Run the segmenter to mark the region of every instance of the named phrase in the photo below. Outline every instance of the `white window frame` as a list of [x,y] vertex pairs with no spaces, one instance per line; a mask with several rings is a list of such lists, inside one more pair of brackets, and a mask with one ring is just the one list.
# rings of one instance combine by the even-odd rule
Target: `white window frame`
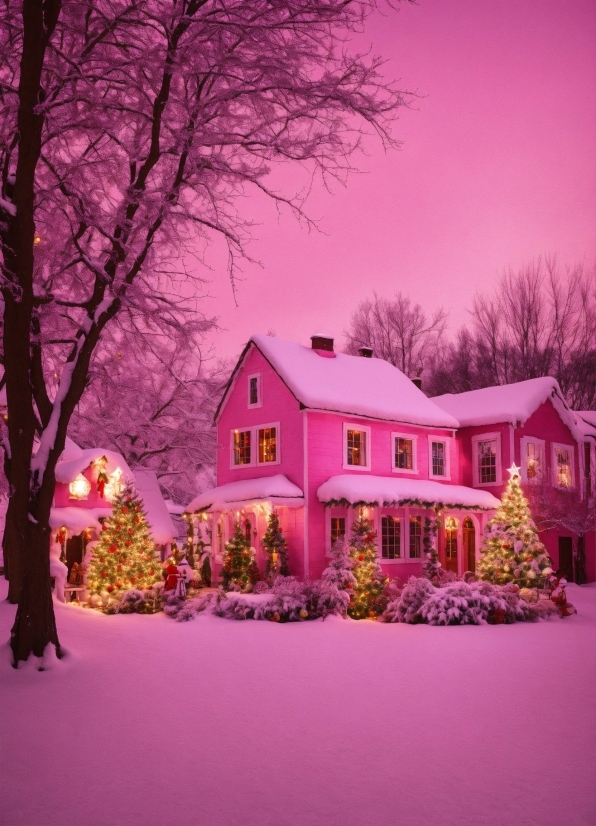
[[325,528],[325,540],[326,556],[330,556],[331,544],[331,522],[332,518],[344,518],[346,531],[343,538],[348,539],[349,529],[349,518],[350,514],[349,509],[338,506],[331,508],[325,508],[326,513]]
[[[263,403],[262,398],[262,378],[261,373],[255,373],[248,376],[247,383],[247,405],[249,409],[261,408]],[[257,379],[257,402],[252,404],[251,403],[251,379]]]
[[[422,513],[411,513],[409,508],[405,508],[404,522],[406,527],[404,539],[405,543],[404,550],[404,558],[408,561],[423,563],[424,561],[424,546],[423,542],[424,536],[424,517]],[[415,517],[420,519],[421,528],[420,545],[420,556],[416,557],[410,556],[410,519]]]
[[[279,421],[270,423],[260,424],[248,427],[241,427],[233,428],[230,432],[230,468],[236,470],[246,468],[277,466],[281,463],[281,430]],[[273,462],[260,462],[258,458],[259,445],[258,442],[258,431],[267,428],[276,428],[276,460]],[[251,432],[250,442],[251,446],[251,462],[244,464],[234,464],[234,432]]]
[[[546,444],[545,440],[530,436],[523,436],[520,441],[520,449],[521,453],[520,457],[521,473],[522,480],[531,484],[539,482],[545,478],[546,470]],[[541,454],[541,461],[540,472],[535,479],[529,479],[527,475],[527,451],[529,443],[536,445],[540,448]]]
[[[419,474],[417,459],[417,435],[398,432],[391,432],[391,464],[393,472],[414,475],[418,475]],[[395,463],[395,440],[398,438],[408,440],[412,442],[412,469],[405,469],[397,467]]]
[[[502,457],[501,432],[490,432],[472,436],[472,456],[473,478],[473,486],[482,488],[489,487],[496,487],[502,485]],[[496,440],[496,465],[495,467],[496,481],[492,482],[480,482],[479,466],[478,443],[486,441],[492,441]]]
[[[403,563],[405,559],[405,533],[404,516],[387,512],[379,508],[378,520],[377,541],[377,557],[379,562],[385,564],[396,564]],[[400,528],[399,557],[392,559],[383,557],[382,552],[382,518],[391,518],[399,520]]]
[[[371,466],[372,441],[371,438],[371,427],[353,423],[343,422],[343,469],[357,471],[371,471]],[[362,432],[366,434],[366,459],[367,461],[365,465],[356,465],[348,464],[348,455],[347,434],[348,430],[352,430]]]
[[557,488],[563,488],[558,483],[557,471],[558,467],[556,452],[557,449],[569,451],[570,456],[570,464],[571,484],[570,488],[576,488],[575,471],[575,462],[574,447],[573,445],[558,443],[551,443],[551,455],[552,477],[553,486]]
[[[439,479],[450,480],[451,476],[450,471],[450,450],[451,438],[447,437],[428,435],[428,467],[429,479]],[[445,475],[437,475],[433,474],[432,452],[432,442],[443,443],[445,446]]]

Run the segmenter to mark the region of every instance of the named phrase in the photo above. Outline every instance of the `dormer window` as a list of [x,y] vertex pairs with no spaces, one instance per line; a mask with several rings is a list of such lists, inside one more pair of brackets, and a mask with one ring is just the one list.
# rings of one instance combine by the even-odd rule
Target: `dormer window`
[[262,374],[253,374],[248,377],[248,408],[257,408],[262,406],[261,375]]

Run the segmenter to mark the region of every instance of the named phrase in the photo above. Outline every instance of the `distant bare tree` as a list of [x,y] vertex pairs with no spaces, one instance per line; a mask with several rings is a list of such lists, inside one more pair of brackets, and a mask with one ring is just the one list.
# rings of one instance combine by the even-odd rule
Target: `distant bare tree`
[[376,357],[384,359],[397,367],[408,376],[421,376],[428,362],[442,342],[448,315],[444,309],[440,308],[429,319],[420,304],[413,304],[408,296],[398,292],[392,300],[380,297],[375,293],[372,299],[361,302],[352,316],[350,330],[345,333],[347,340],[346,352],[356,355],[361,347],[371,347]]
[[476,295],[472,308],[473,330],[461,329],[456,339],[440,352],[432,365],[429,388],[433,395],[448,392],[460,392],[492,385],[506,384],[549,375],[557,379],[570,405],[576,409],[596,409],[596,278],[581,265],[563,270],[554,257],[535,261],[516,272],[509,270],[501,278],[493,296]]

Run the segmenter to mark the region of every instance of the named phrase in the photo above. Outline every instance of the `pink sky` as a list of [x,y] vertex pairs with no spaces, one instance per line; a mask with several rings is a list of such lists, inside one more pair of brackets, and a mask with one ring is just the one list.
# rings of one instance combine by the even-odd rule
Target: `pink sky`
[[419,0],[419,4],[371,21],[368,32],[374,51],[388,58],[387,75],[400,78],[400,86],[423,95],[412,110],[402,110],[394,135],[404,142],[400,151],[384,154],[378,143],[372,145],[373,155],[355,160],[363,174],[350,177],[346,188],[336,185],[332,195],[319,188],[308,201],[308,214],[317,219],[322,233],[304,231],[289,214],[278,220],[274,208],[251,199],[242,205],[243,213],[259,219],[249,251],[264,267],[245,266],[245,280],[237,284],[236,307],[218,245],[207,258],[212,267],[205,313],[219,316],[223,330],[209,339],[219,356],[235,356],[252,333],[273,333],[308,344],[311,333],[321,331],[335,336],[340,347],[353,308],[375,290],[386,297],[401,289],[429,310],[441,304],[450,310],[452,329],[464,322],[475,290],[490,290],[505,267],[517,267],[539,255],[556,253],[562,263],[592,265],[596,257],[596,4],[591,0],[532,0],[523,4],[512,0]]

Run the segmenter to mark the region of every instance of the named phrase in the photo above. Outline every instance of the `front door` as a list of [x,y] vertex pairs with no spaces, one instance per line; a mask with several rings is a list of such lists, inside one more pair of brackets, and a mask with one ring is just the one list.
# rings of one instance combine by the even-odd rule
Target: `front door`
[[573,562],[573,554],[572,537],[559,537],[558,541],[559,549],[559,568],[564,570],[566,578],[570,582],[574,581]]
[[453,517],[447,517],[445,520],[445,547],[446,569],[458,574],[458,541],[457,537],[458,527],[458,520]]
[[463,523],[463,539],[464,559],[467,567],[466,570],[474,573],[476,561],[475,552],[475,530],[473,521],[469,518],[466,518]]
[[83,560],[83,540],[82,535],[76,535],[66,541],[66,564],[68,568],[68,575],[70,575],[71,570],[75,562],[80,565]]

